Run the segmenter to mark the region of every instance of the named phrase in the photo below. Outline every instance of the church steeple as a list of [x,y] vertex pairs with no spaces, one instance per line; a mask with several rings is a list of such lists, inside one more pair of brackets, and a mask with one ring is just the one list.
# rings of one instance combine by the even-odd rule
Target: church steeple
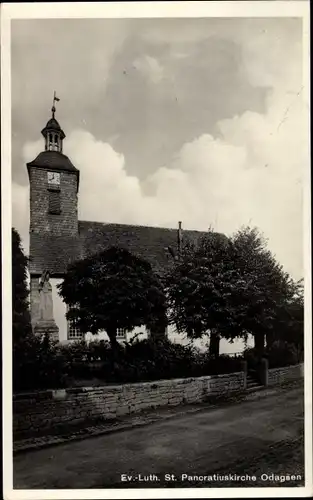
[[63,139],[66,137],[64,132],[61,128],[58,122],[55,118],[55,114],[56,110],[55,106],[55,102],[59,101],[60,99],[56,97],[56,92],[54,92],[53,103],[51,110],[52,116],[47,123],[45,127],[41,132],[45,139],[45,151],[56,151],[62,153],[63,149]]

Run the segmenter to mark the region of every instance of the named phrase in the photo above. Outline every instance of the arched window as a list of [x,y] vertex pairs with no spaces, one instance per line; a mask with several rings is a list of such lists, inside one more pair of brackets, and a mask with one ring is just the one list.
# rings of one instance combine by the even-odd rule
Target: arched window
[[50,151],[54,149],[53,135],[52,133],[48,133],[48,150]]
[[58,134],[54,134],[54,140],[55,146],[55,150],[58,150],[59,148],[59,138]]

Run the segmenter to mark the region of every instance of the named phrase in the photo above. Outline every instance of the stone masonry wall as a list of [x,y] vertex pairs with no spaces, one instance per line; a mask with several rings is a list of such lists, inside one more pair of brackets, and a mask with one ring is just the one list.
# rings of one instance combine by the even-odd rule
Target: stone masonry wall
[[77,388],[26,394],[15,394],[13,400],[13,425],[14,439],[18,439],[55,433],[69,426],[82,426],[94,421],[115,419],[120,416],[137,413],[143,410],[171,405],[176,405],[201,402],[209,397],[244,390],[244,372],[239,372],[225,375],[183,379],[163,380],[152,382],[88,388]]
[[35,167],[30,167],[30,233],[50,233],[56,236],[75,236],[78,232],[78,227],[77,204],[78,200],[77,193],[77,178],[76,173],[60,172],[60,186],[61,214],[57,215],[49,214],[49,197],[47,175],[48,170]]
[[304,368],[303,364],[297,364],[299,365],[287,366],[289,367],[273,368],[268,370],[268,385],[273,385],[282,384],[289,381],[298,379],[303,377],[303,372]]
[[[68,427],[80,427],[100,421],[113,420],[120,416],[139,413],[140,411],[167,406],[202,402],[213,396],[224,395],[243,391],[245,387],[245,379],[244,372],[223,375],[181,379],[163,380],[152,382],[96,387],[75,388],[24,394],[17,394],[13,396],[13,431],[15,440],[36,436],[68,431]],[[270,369],[268,373],[268,384],[273,386],[303,377],[303,364],[280,368]]]

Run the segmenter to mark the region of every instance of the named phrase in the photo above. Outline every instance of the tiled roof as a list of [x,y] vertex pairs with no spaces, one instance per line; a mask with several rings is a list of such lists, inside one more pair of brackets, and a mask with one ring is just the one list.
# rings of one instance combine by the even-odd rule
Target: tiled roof
[[53,276],[63,275],[66,271],[69,263],[74,261],[80,258],[80,247],[78,237],[53,236],[48,234],[42,234],[30,233],[30,259],[29,268],[31,274],[41,274],[45,269],[50,271]]
[[50,168],[56,171],[64,171],[75,172],[78,174],[78,170],[71,162],[67,156],[57,151],[42,151],[32,162],[28,162],[27,167],[35,166],[45,168]]
[[[156,227],[120,224],[91,222],[87,221],[79,221],[79,233],[83,252],[85,256],[94,253],[111,246],[117,246],[128,250],[138,256],[144,258],[150,262],[155,270],[160,272],[170,265],[172,258],[167,248],[170,247],[176,252],[177,248],[177,229],[173,229]],[[199,231],[183,230],[183,238],[195,241],[204,233]]]
[[[40,274],[44,269],[48,269],[55,276],[64,274],[70,262],[98,252],[106,248],[113,246],[124,248],[138,256],[147,259],[158,273],[162,273],[173,261],[168,249],[170,246],[176,253],[177,249],[177,229],[120,224],[79,221],[79,234],[77,238],[72,237],[58,237],[46,235],[32,234],[30,239],[31,243],[30,252],[31,259],[30,266],[30,272],[34,274]],[[183,230],[183,240],[195,240],[207,233],[193,230]]]

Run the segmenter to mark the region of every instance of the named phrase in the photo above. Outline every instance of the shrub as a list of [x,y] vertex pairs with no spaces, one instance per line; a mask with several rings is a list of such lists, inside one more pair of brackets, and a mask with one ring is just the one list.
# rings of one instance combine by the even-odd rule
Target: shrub
[[[266,348],[263,355],[264,358],[268,359],[269,368],[275,368],[293,365],[301,361],[298,351],[295,345],[290,343],[278,340],[274,342],[271,346]],[[251,369],[257,369],[260,362],[260,359],[256,352],[255,348],[249,348],[244,351],[244,359],[246,359],[248,363],[248,367]]]
[[295,345],[282,341],[277,341],[273,343],[270,349],[267,350],[266,355],[268,359],[269,368],[275,368],[297,364],[299,361],[298,357],[298,353]]
[[112,347],[108,342],[98,341],[87,343],[83,341],[65,345],[56,344],[48,339],[40,339],[32,335],[17,356],[19,362],[15,363],[15,390],[29,390],[49,388],[65,387],[73,383],[78,384],[96,378],[99,382],[118,383],[149,381],[163,379],[192,377],[236,372],[241,370],[241,359],[223,355],[218,358],[213,358],[191,346],[185,346],[173,343],[167,339],[148,339],[142,340],[134,339],[119,345],[117,349]]
[[220,355],[218,358],[209,356],[210,355],[205,355],[203,363],[202,375],[214,375],[231,373],[238,372],[242,370],[242,358],[237,357],[233,357],[226,355]]
[[260,359],[256,349],[254,347],[252,348],[247,348],[244,350],[243,357],[247,362],[248,366],[248,368],[253,369],[257,369],[260,363]]
[[42,338],[29,334],[13,348],[13,387],[15,391],[34,390],[65,387],[67,379],[67,365],[66,360],[62,352],[57,343],[53,342],[47,337]]

